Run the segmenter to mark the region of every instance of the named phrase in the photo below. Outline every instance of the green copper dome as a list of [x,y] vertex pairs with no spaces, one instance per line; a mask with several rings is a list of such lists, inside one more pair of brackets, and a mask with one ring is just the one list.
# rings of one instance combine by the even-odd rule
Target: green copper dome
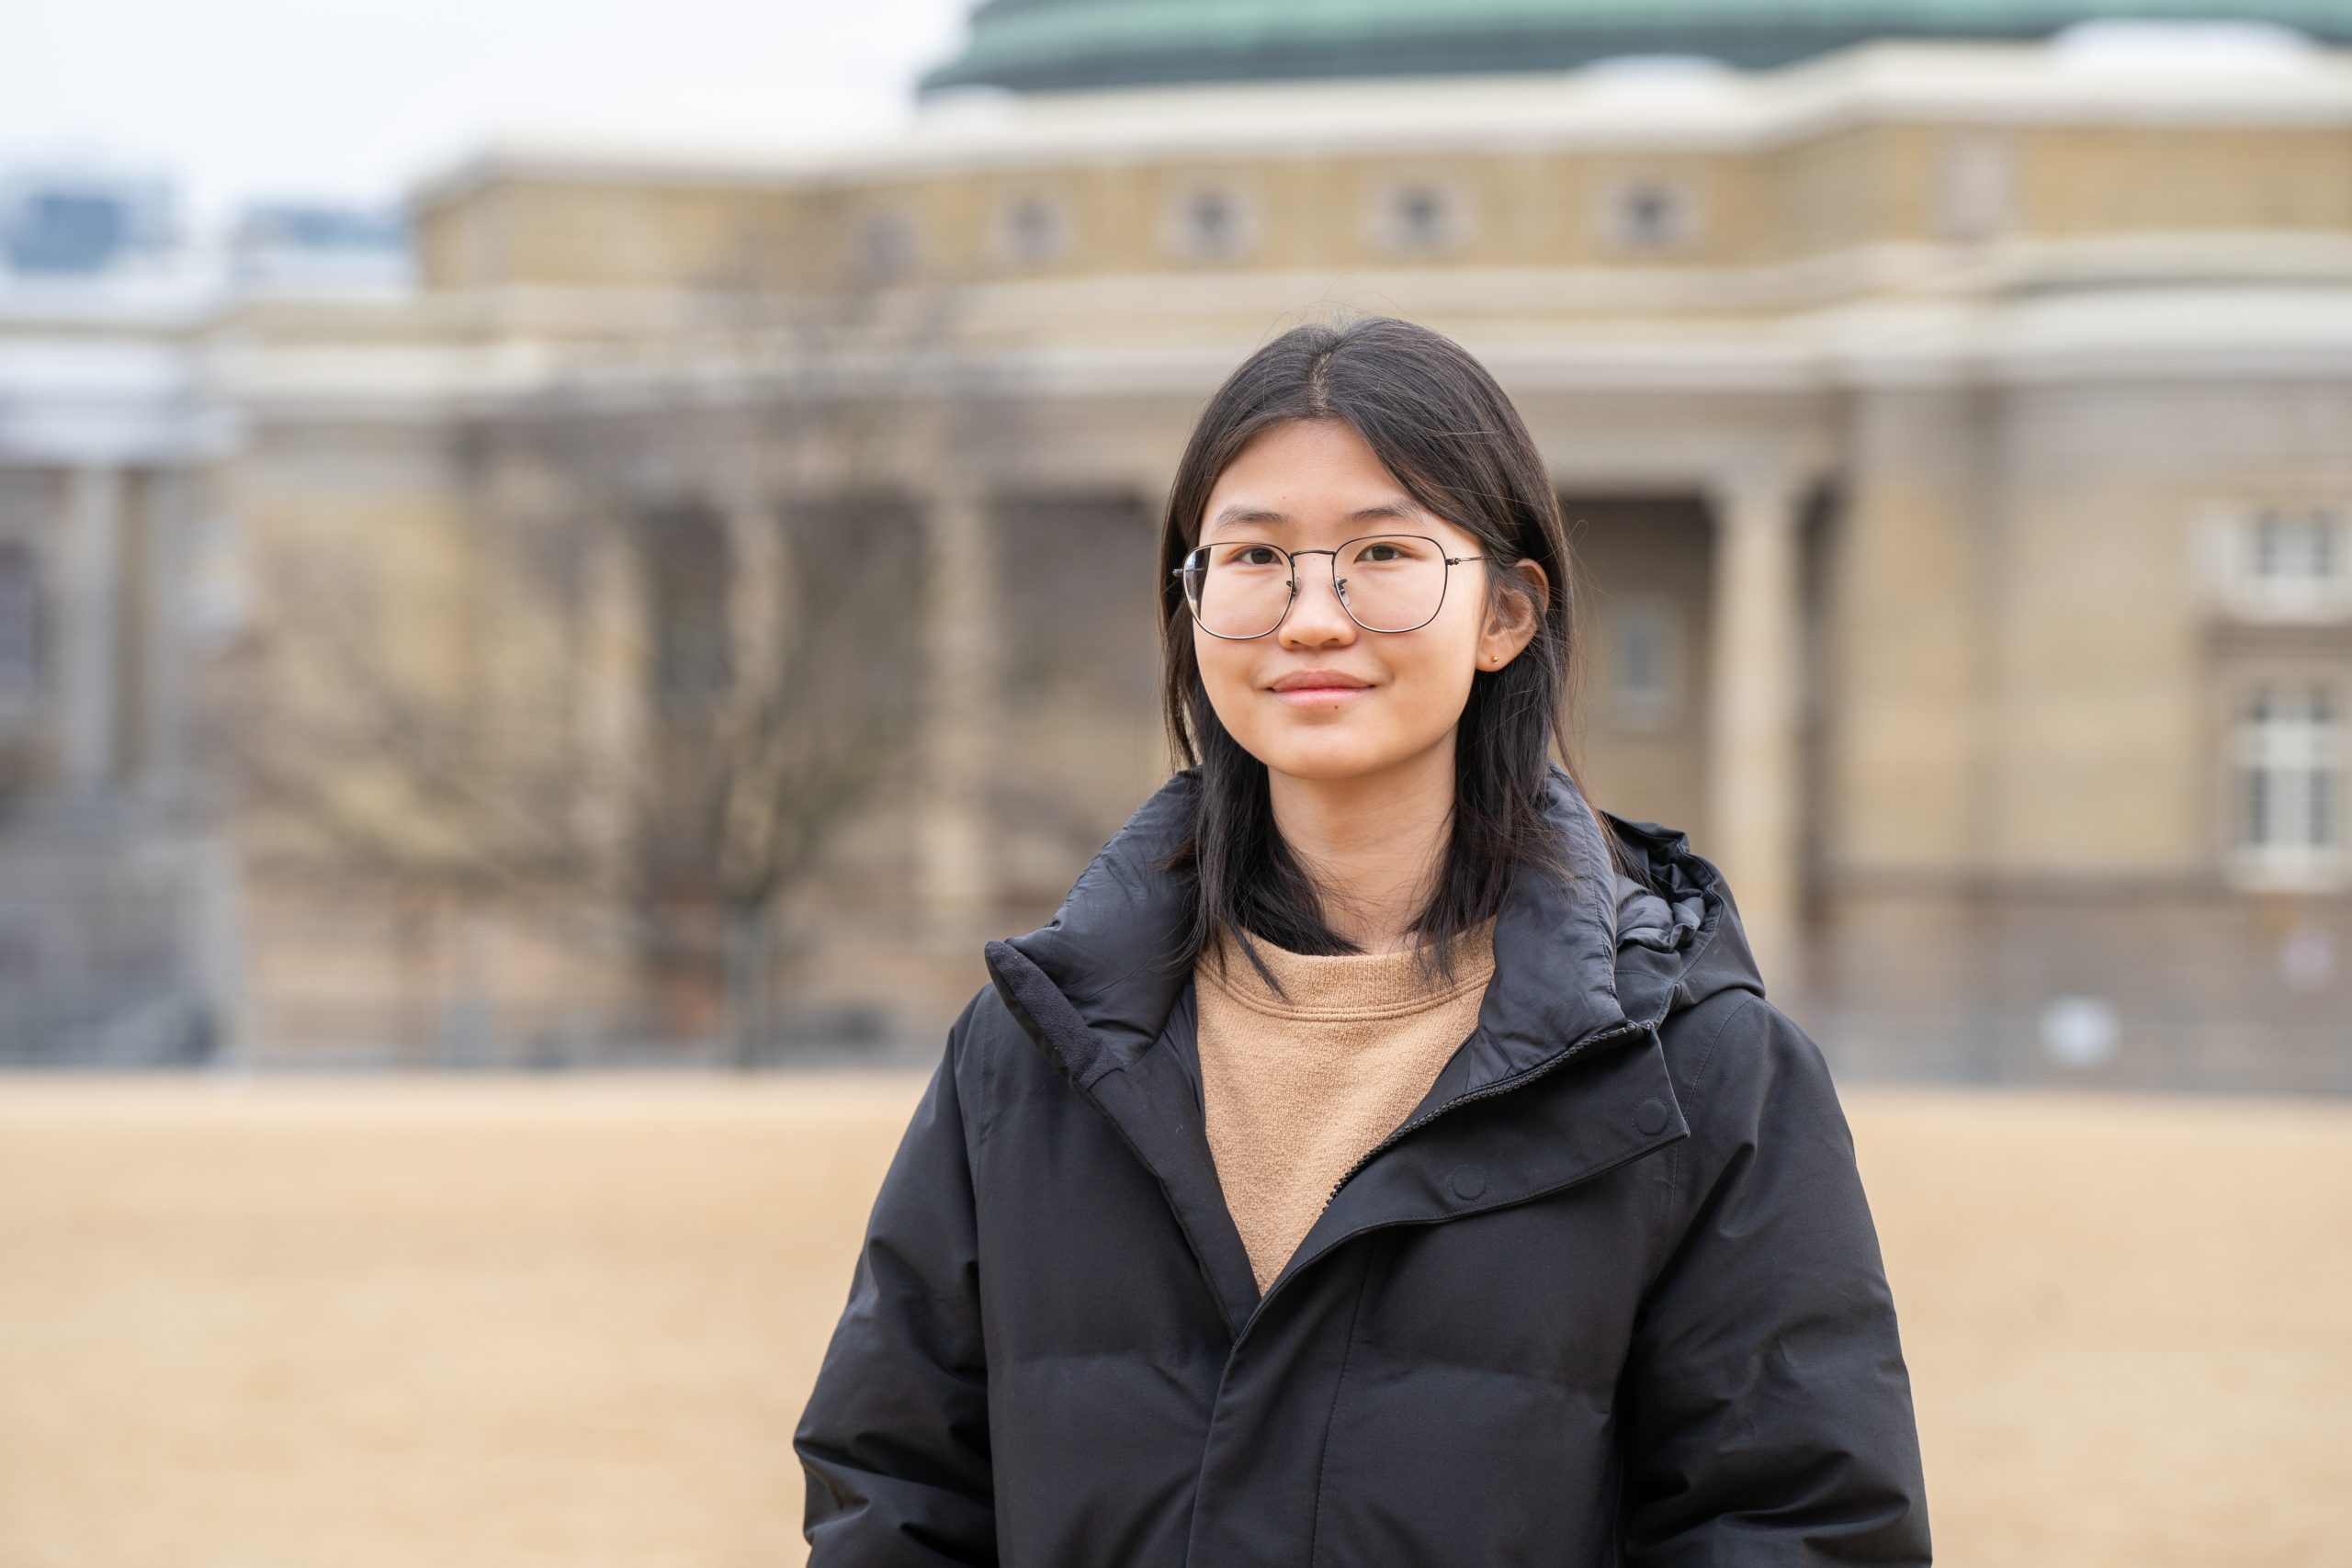
[[2352,41],[2352,5],[2344,0],[987,0],[975,10],[966,50],[922,77],[919,92],[980,85],[1029,92],[1178,83],[1554,70],[1626,54],[1696,54],[1750,68],[1781,64],[1873,39],[2032,39],[2076,22],[2098,19],[2256,21],[2278,24],[2329,42]]

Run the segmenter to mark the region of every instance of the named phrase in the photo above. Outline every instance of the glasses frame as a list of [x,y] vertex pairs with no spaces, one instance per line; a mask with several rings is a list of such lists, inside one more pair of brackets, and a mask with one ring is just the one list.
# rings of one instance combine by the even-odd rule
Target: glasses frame
[[[1201,620],[1199,605],[1183,581],[1193,558],[1213,547],[1200,545],[1186,552],[1185,564],[1174,569],[1170,575],[1177,579],[1196,627],[1205,634],[1225,640],[1251,640],[1274,634],[1284,622],[1299,598],[1298,558],[1319,554],[1331,557],[1330,576],[1335,596],[1349,618],[1362,629],[1378,635],[1396,635],[1419,629],[1433,621],[1442,611],[1450,589],[1452,565],[1488,558],[1483,555],[1446,556],[1443,543],[1428,536],[1390,531],[1351,538],[1334,548],[1291,550],[1270,542],[1250,540],[1219,541],[1238,547],[1272,549],[1284,556],[1290,589],[1283,609],[1274,623],[1262,632],[1242,636],[1215,632]],[[1367,626],[1357,616],[1346,598],[1344,581],[1337,573],[1337,557],[1353,544],[1385,538],[1419,539],[1436,550],[1444,569],[1438,604],[1423,622],[1404,628],[1377,628]]]

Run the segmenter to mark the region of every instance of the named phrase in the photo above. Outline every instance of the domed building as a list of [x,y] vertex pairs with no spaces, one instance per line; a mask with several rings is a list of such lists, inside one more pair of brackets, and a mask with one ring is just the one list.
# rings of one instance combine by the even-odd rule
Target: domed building
[[[423,290],[395,304],[253,301],[206,328],[240,443],[210,469],[259,570],[300,600],[299,561],[368,585],[346,626],[436,652],[414,684],[470,705],[527,774],[537,715],[572,715],[545,784],[572,830],[649,865],[636,795],[569,789],[658,757],[672,785],[740,804],[745,785],[675,714],[721,712],[786,657],[858,660],[918,702],[907,766],[865,783],[867,810],[763,833],[807,851],[767,884],[702,854],[682,897],[797,908],[804,1026],[931,1039],[980,981],[980,938],[1032,926],[1169,765],[1156,704],[1155,529],[1193,413],[1231,366],[1283,326],[1340,310],[1402,314],[1455,335],[1498,373],[1551,461],[1583,567],[1589,671],[1569,720],[1600,803],[1680,828],[1727,873],[1775,993],[1846,1070],[1919,1076],[2346,1088],[2352,915],[2346,717],[2352,703],[2352,22],[2332,3],[1886,0],[1665,7],[1597,0],[989,0],[902,132],[824,151],[691,162],[615,147],[492,146],[414,194]],[[716,1004],[653,943],[561,957],[511,879],[484,879],[466,904],[514,1032],[594,1035],[650,995],[674,1021]],[[398,950],[296,846],[252,826],[243,1039],[299,1039],[305,976]],[[514,563],[557,561],[563,636],[502,641]],[[310,644],[288,635],[244,679],[293,713]],[[836,590],[823,617],[774,615],[792,555]],[[472,861],[426,831],[380,860],[447,870]],[[525,831],[500,828],[558,887],[573,862]],[[839,734],[833,718],[791,744],[811,757]]]
[[923,93],[977,85],[1033,93],[1147,85],[1563,71],[1633,56],[1699,56],[1750,70],[1778,68],[1855,46],[1894,40],[2007,42],[2044,40],[2076,24],[2104,18],[2262,21],[2332,43],[2352,42],[2352,17],[2326,0],[2214,5],[2202,0],[2008,0],[1988,5],[1976,0],[1702,0],[1669,7],[1624,0],[986,0],[975,9],[968,46],[923,75]]

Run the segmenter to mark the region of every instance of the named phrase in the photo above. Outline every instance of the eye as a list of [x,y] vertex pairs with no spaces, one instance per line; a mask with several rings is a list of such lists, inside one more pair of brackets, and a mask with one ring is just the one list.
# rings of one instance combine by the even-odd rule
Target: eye
[[1279,553],[1270,546],[1249,546],[1242,548],[1235,558],[1238,563],[1258,566],[1276,564],[1281,558]]
[[1378,542],[1366,547],[1359,558],[1368,561],[1386,561],[1401,558],[1403,553],[1396,545],[1385,542]]

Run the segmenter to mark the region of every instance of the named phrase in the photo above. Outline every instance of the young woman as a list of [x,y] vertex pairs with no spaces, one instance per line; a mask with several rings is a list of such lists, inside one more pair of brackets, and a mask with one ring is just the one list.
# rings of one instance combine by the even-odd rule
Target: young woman
[[1182,768],[1101,851],[1046,928],[985,947],[990,977],[957,1020],[875,1203],[847,1302],[797,1432],[813,1568],[999,1562],[1027,1568],[1498,1568],[1501,1565],[1928,1563],[1930,1547],[1907,1370],[1847,1124],[1818,1047],[1766,998],[1724,880],[1676,830],[1590,808],[1557,738],[1575,639],[1569,554],[1546,468],[1504,393],[1458,344],[1412,323],[1381,318],[1291,330],[1248,359],[1205,406],[1171,491],[1163,545],[1167,716]]

